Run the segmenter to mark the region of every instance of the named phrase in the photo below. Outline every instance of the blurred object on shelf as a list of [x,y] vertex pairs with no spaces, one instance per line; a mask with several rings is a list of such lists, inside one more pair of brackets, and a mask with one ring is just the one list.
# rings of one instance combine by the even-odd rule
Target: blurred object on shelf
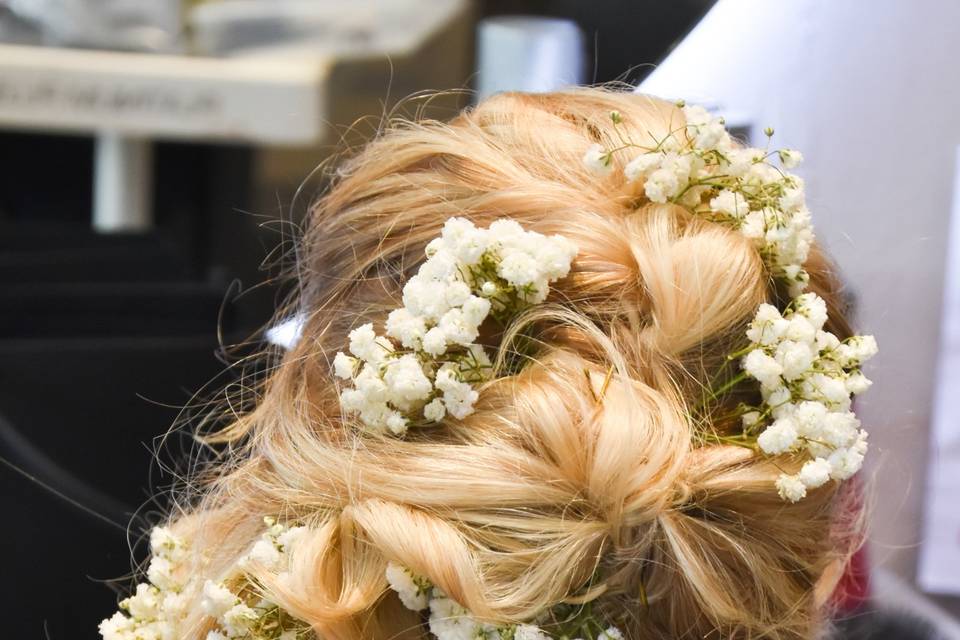
[[70,46],[133,51],[172,52],[180,49],[182,28],[181,5],[180,0],[153,0],[146,2],[139,0],[0,0],[0,6],[37,30],[43,44],[55,46]]
[[481,100],[497,92],[508,91],[544,92],[583,83],[585,66],[584,39],[580,27],[572,20],[534,16],[499,16],[482,19],[478,26],[477,49],[478,72],[477,81],[477,99]]
[[194,52],[203,55],[280,55],[348,57],[367,57],[378,54],[407,55],[420,45],[426,36],[448,22],[465,8],[463,0],[352,0],[348,11],[341,0],[222,0],[197,4],[187,15]]
[[483,0],[479,3],[482,17],[532,15],[570,20],[578,25],[584,35],[587,65],[584,71],[586,84],[620,81],[636,83],[649,73],[656,65],[690,30],[717,0],[632,0],[628,2],[622,0]]

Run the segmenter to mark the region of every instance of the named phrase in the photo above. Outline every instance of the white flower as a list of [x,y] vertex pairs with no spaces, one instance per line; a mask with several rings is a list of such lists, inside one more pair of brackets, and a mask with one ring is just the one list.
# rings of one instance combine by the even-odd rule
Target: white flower
[[774,387],[766,387],[761,389],[765,402],[773,411],[773,416],[779,418],[788,408],[792,410],[793,406],[788,404],[792,398],[792,394],[789,388],[785,386],[776,386]]
[[827,319],[827,309],[826,302],[820,297],[813,293],[808,293],[797,297],[794,301],[794,305],[797,313],[808,319],[813,326],[818,330],[822,329]]
[[239,603],[239,598],[223,585],[214,582],[210,580],[206,580],[203,587],[200,605],[202,610],[211,617],[218,618],[234,606]]
[[389,390],[387,386],[381,377],[377,367],[365,364],[357,376],[354,381],[356,389],[364,396],[366,404],[386,401]]
[[871,335],[859,335],[852,337],[838,347],[837,350],[838,355],[844,367],[852,367],[859,366],[863,363],[871,358],[877,353],[878,349],[875,338]]
[[609,627],[598,635],[597,640],[624,640],[624,636],[622,632],[616,627]]
[[462,312],[466,323],[475,327],[479,327],[487,317],[491,309],[491,304],[488,299],[471,295],[469,299],[464,302],[462,306]]
[[159,555],[152,558],[148,567],[147,576],[150,582],[161,589],[170,589],[179,586],[175,574],[176,566],[163,555]]
[[253,624],[260,618],[255,610],[247,605],[241,603],[234,606],[224,613],[219,619],[228,637],[234,637],[241,636],[251,628]]
[[426,399],[430,394],[433,388],[431,382],[423,372],[423,368],[416,356],[411,354],[407,354],[398,358],[390,360],[386,366],[383,378],[389,390],[389,399],[395,406],[407,409],[413,403]]
[[699,105],[683,105],[682,112],[687,123],[687,131],[688,135],[692,136],[696,135],[696,131],[698,126],[711,122],[714,118],[707,109]]
[[805,195],[802,188],[786,188],[779,201],[780,207],[783,211],[790,212],[794,212],[805,206]]
[[819,457],[804,464],[799,474],[799,479],[807,489],[816,488],[823,485],[830,479],[831,467],[827,460]]
[[760,420],[761,415],[759,411],[750,411],[743,414],[741,417],[742,424],[745,429],[748,429],[756,425]]
[[850,448],[843,449],[838,449],[829,455],[828,459],[831,469],[831,477],[837,480],[844,480],[848,479],[858,472],[862,466],[864,457],[867,450],[867,431],[861,430],[858,434],[857,439]]
[[423,412],[425,419],[431,422],[438,422],[443,419],[446,412],[443,402],[440,398],[436,398],[424,406]]
[[433,356],[440,356],[447,350],[447,338],[443,330],[438,327],[433,327],[424,335],[422,347],[425,352]]
[[418,270],[416,277],[427,283],[435,283],[446,284],[449,279],[456,274],[458,267],[458,262],[456,256],[451,252],[444,248],[439,250],[431,256],[422,264]]
[[478,327],[476,323],[471,322],[472,318],[466,316],[461,308],[453,308],[448,311],[440,320],[438,327],[444,334],[448,342],[454,343],[464,346],[471,344],[478,337]]
[[161,556],[176,561],[182,557],[182,552],[185,546],[182,540],[173,534],[168,528],[162,527],[155,527],[151,530],[150,539],[150,543],[151,551],[154,556]]
[[803,156],[800,151],[789,149],[782,149],[777,152],[784,168],[789,169],[796,168],[803,160]]
[[718,118],[709,123],[700,127],[698,132],[694,140],[694,144],[697,149],[708,150],[720,147],[727,147],[730,145],[729,136],[723,124]]
[[550,636],[537,626],[528,624],[519,624],[515,629],[514,640],[551,640]]
[[836,448],[847,447],[851,445],[856,439],[860,423],[853,412],[830,412],[825,416],[820,434],[818,439],[825,441],[829,445]]
[[760,349],[753,349],[743,360],[742,367],[752,377],[756,379],[765,387],[773,388],[780,384],[780,377],[783,373],[783,367],[778,361]]
[[762,149],[750,148],[745,148],[743,149],[731,149],[726,151],[725,155],[729,163],[724,169],[725,172],[733,177],[740,177],[745,175],[750,169],[752,165],[765,155]]
[[352,354],[362,360],[368,361],[377,359],[376,353],[379,348],[376,342],[377,337],[374,331],[372,323],[368,323],[356,328],[349,333],[349,349]]
[[602,145],[594,143],[590,146],[585,153],[582,159],[583,163],[592,171],[598,175],[603,176],[608,175],[612,170],[612,160],[610,154],[606,151]]
[[858,371],[848,376],[845,381],[846,387],[848,392],[855,395],[865,392],[873,384],[862,372]]
[[[470,414],[479,395],[472,386],[484,381],[492,367],[482,347],[475,343],[481,326],[496,305],[498,321],[547,298],[550,283],[567,275],[578,248],[562,236],[548,236],[525,230],[513,220],[498,220],[483,231],[464,218],[451,218],[444,226],[441,236],[429,242],[426,248],[427,259],[403,288],[403,308],[390,311],[385,322],[385,336],[378,336],[371,322],[349,332],[349,351],[354,357],[340,353],[333,359],[334,374],[353,383],[339,394],[345,414],[358,414],[361,422],[375,431],[403,434],[411,423],[420,424],[419,411],[427,422],[438,422],[448,413],[458,419]],[[686,172],[690,160],[674,160],[675,171]]]
[[653,172],[647,180],[645,187],[645,194],[652,202],[665,203],[679,192],[681,185],[676,174],[670,170],[661,168]]
[[767,221],[763,211],[752,211],[744,217],[740,227],[741,233],[748,238],[759,240],[765,238],[767,227]]
[[471,296],[471,289],[467,284],[458,280],[449,283],[445,293],[447,305],[452,308],[462,306]]
[[775,353],[774,358],[781,368],[782,376],[789,381],[795,380],[805,375],[811,368],[815,355],[809,346],[804,343],[787,340],[779,344]]
[[416,577],[406,568],[394,563],[389,562],[386,571],[386,577],[389,585],[398,595],[404,605],[409,609],[416,611],[422,610],[428,607],[429,584],[426,580]]
[[246,568],[255,565],[260,565],[268,569],[275,569],[279,564],[281,560],[281,554],[272,541],[265,539],[261,539],[256,542],[250,550],[240,561],[240,566]]
[[437,374],[435,382],[436,388],[443,392],[443,401],[447,411],[455,418],[462,419],[473,413],[473,406],[478,398],[478,394],[470,384],[460,381],[455,369],[445,364]]
[[776,481],[776,487],[781,498],[794,503],[806,496],[806,487],[800,479],[795,475],[791,475],[781,474]]
[[429,604],[431,612],[429,623],[430,631],[440,640],[476,640],[483,629],[469,614],[469,612],[454,601],[445,597],[433,597]]
[[190,594],[182,592],[178,593],[173,591],[164,593],[161,605],[161,609],[167,618],[179,619],[186,615],[192,603],[191,601]]
[[749,212],[749,206],[744,196],[729,190],[723,190],[715,197],[710,202],[710,208],[715,211],[721,213],[737,218],[744,216]]
[[454,217],[447,220],[442,231],[442,238],[458,262],[469,266],[477,263],[489,246],[489,233],[485,230],[477,229],[470,221],[463,218]]
[[833,334],[823,330],[817,332],[816,339],[816,344],[818,351],[824,351],[836,349],[840,344],[839,339]]
[[805,437],[815,437],[822,430],[828,412],[827,408],[820,402],[812,401],[803,401],[797,405],[793,415],[797,425],[799,434]]
[[407,308],[399,308],[394,310],[388,315],[385,326],[387,335],[400,341],[401,345],[410,349],[418,349],[427,330],[424,319],[411,313]]
[[357,361],[342,352],[338,352],[335,357],[333,362],[335,375],[340,378],[345,379],[351,379],[353,376]]
[[651,152],[640,155],[631,160],[624,168],[624,172],[625,176],[630,183],[646,177],[653,169],[659,166],[662,155],[658,153]]
[[291,553],[296,546],[309,532],[308,528],[303,526],[297,526],[288,528],[276,537],[275,543],[283,548],[283,553],[287,554]]
[[397,411],[389,411],[385,421],[385,425],[389,431],[396,435],[401,435],[406,432],[408,426],[409,420]]
[[132,640],[132,636],[128,635],[134,630],[136,623],[118,610],[111,618],[105,619],[100,623],[98,629],[104,640]]
[[120,603],[121,608],[126,609],[135,620],[148,621],[155,619],[159,615],[160,598],[159,600],[160,590],[153,586],[145,583],[141,583],[136,586],[135,593]]
[[347,413],[355,413],[361,411],[367,400],[361,392],[355,389],[344,389],[340,395],[340,401],[342,409]]
[[555,235],[548,238],[543,237],[536,247],[535,254],[541,270],[541,279],[545,278],[549,282],[566,277],[570,270],[571,264],[578,252],[578,248],[574,243],[559,235]]
[[205,640],[228,640],[228,637],[218,630],[210,630],[206,636]]
[[802,384],[804,396],[810,399],[819,400],[823,402],[830,408],[834,410],[845,411],[849,408],[850,400],[844,380],[833,377],[820,373],[816,373],[805,379]]
[[797,441],[798,435],[795,421],[789,418],[782,418],[777,420],[760,434],[757,441],[761,449],[766,453],[773,455],[784,453],[792,448]]
[[518,287],[522,287],[531,283],[538,279],[539,275],[539,266],[533,256],[523,252],[517,251],[513,251],[504,257],[498,266],[498,274],[513,286]]
[[788,322],[781,315],[777,308],[764,302],[759,308],[746,334],[752,343],[764,346],[768,346],[777,343],[787,330]]
[[793,315],[788,322],[784,336],[787,339],[796,342],[811,344],[815,344],[817,333],[816,327],[805,317],[798,315]]

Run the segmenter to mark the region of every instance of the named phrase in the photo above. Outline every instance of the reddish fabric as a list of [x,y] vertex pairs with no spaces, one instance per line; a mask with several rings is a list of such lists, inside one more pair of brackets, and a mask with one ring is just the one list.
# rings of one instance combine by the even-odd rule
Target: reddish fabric
[[868,556],[866,547],[862,547],[852,558],[844,574],[838,583],[833,596],[835,606],[838,613],[851,613],[861,608],[867,601],[869,594],[869,567]]

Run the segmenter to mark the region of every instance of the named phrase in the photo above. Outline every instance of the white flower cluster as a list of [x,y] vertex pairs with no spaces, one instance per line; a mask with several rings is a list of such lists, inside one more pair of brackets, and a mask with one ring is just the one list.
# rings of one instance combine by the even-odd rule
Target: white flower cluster
[[149,582],[141,583],[136,586],[134,594],[122,601],[119,610],[110,618],[103,620],[98,627],[103,640],[176,640],[180,638],[179,631],[180,623],[186,615],[189,601],[183,589],[185,574],[184,562],[187,552],[187,544],[171,533],[169,529],[158,527],[152,530],[150,538],[152,557],[147,573]]
[[[407,608],[416,611],[429,610],[429,630],[439,640],[551,640],[555,637],[539,626],[532,624],[493,625],[476,620],[466,609],[445,595],[440,589],[433,587],[428,579],[414,575],[409,569],[390,562],[386,572],[387,581]],[[623,640],[623,634],[615,627],[610,627],[596,636],[596,640]],[[590,634],[597,627],[595,622]]]
[[[628,142],[611,150],[595,143],[586,152],[582,161],[593,171],[602,175],[613,172],[613,153],[630,149],[643,151],[624,166],[624,174],[628,182],[640,184],[647,199],[659,203],[672,202],[685,206],[696,214],[733,226],[756,244],[772,274],[790,284],[792,296],[801,293],[809,278],[803,267],[813,241],[813,233],[810,214],[806,206],[802,179],[785,171],[794,168],[803,160],[799,151],[784,149],[772,152],[763,149],[738,147],[725,128],[723,119],[715,117],[700,106],[683,106],[686,126],[668,134],[651,147]],[[620,114],[615,112],[610,115],[615,124],[621,122]],[[779,157],[780,167],[774,166],[769,160],[774,156]]]
[[287,555],[306,530],[302,527],[287,528],[271,518],[265,518],[268,529],[237,565],[237,570],[222,582],[206,581],[202,586],[196,578],[187,579],[185,563],[188,545],[165,528],[157,527],[151,533],[152,558],[147,574],[150,582],[138,584],[133,595],[120,603],[121,610],[100,623],[99,630],[104,640],[179,640],[183,635],[183,625],[193,595],[200,595],[202,611],[215,619],[217,627],[207,633],[206,640],[301,640],[312,635],[301,622],[295,620],[275,605],[257,596],[249,589],[237,589],[239,596],[227,584],[242,586],[246,584],[243,571],[256,565],[279,572],[284,569]]
[[529,306],[546,300],[550,283],[567,275],[577,250],[571,242],[559,236],[549,237],[525,230],[513,220],[497,220],[487,229],[479,229],[466,219],[453,217],[445,223],[441,235],[426,246],[427,259],[403,288],[403,307],[392,311],[386,319],[385,335],[378,335],[370,322],[349,333],[349,355],[340,351],[332,362],[335,375],[353,384],[340,393],[341,406],[347,414],[357,414],[365,426],[376,431],[403,434],[411,424],[438,423],[447,413],[459,420],[472,413],[478,395],[473,386],[487,378],[492,366],[482,347],[476,343],[480,326],[490,315],[502,322]]
[[288,568],[289,555],[297,543],[308,530],[304,527],[288,527],[271,518],[265,518],[266,531],[236,565],[239,570],[220,582],[206,580],[203,586],[200,605],[205,614],[216,620],[217,627],[206,634],[206,640],[296,640],[303,635],[303,625],[295,621],[275,604],[261,597],[249,589],[231,589],[229,585],[238,583],[245,586],[242,573],[255,567],[269,570],[278,574],[278,579],[283,580],[284,573]]
[[877,344],[872,336],[854,336],[842,342],[833,334],[823,329],[827,316],[826,302],[815,294],[807,293],[794,299],[782,315],[773,305],[761,304],[747,332],[751,345],[740,363],[746,375],[760,382],[763,404],[742,415],[745,434],[757,434],[758,447],[767,454],[804,453],[810,458],[796,475],[781,474],[776,484],[782,498],[794,502],[804,497],[808,489],[816,488],[831,480],[845,480],[860,470],[867,447],[867,432],[860,428],[860,422],[851,410],[851,396],[865,391],[871,384],[861,371],[860,366],[877,352]]

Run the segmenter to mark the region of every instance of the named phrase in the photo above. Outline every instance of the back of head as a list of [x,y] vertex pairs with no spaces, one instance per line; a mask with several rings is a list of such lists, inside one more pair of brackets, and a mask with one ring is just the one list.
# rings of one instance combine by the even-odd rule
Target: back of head
[[[584,150],[593,142],[612,149],[625,140],[657,140],[684,126],[684,114],[673,103],[596,88],[541,95],[503,93],[447,122],[399,122],[342,165],[330,190],[317,203],[309,219],[300,270],[305,321],[302,337],[266,380],[255,406],[215,436],[229,448],[225,461],[206,470],[203,498],[172,517],[171,531],[192,541],[191,574],[216,582],[261,537],[265,515],[305,526],[283,574],[257,563],[248,570],[266,598],[328,639],[428,637],[420,616],[402,606],[384,576],[392,563],[426,579],[477,619],[494,624],[530,622],[559,606],[607,620],[630,638],[812,638],[825,621],[825,595],[856,539],[848,528],[850,491],[830,482],[792,504],[772,487],[783,470],[797,471],[800,460],[762,455],[755,446],[738,446],[736,406],[759,395],[749,384],[717,397],[711,391],[760,304],[784,298],[753,243],[739,231],[697,216],[678,204],[653,202],[619,170],[599,175],[583,163]],[[423,262],[425,246],[453,215],[482,227],[506,217],[542,234],[562,234],[579,248],[568,275],[552,285],[548,299],[500,326],[482,325],[480,338],[498,370],[482,387],[473,414],[408,432],[404,439],[365,432],[342,412],[330,362],[353,328],[370,321],[379,326],[399,303],[403,286]],[[830,331],[842,339],[849,335],[828,263],[815,248],[806,265],[811,289],[828,302]],[[184,626],[189,637],[205,637],[210,621],[197,611]],[[608,161],[622,170],[628,159],[612,154]]]

